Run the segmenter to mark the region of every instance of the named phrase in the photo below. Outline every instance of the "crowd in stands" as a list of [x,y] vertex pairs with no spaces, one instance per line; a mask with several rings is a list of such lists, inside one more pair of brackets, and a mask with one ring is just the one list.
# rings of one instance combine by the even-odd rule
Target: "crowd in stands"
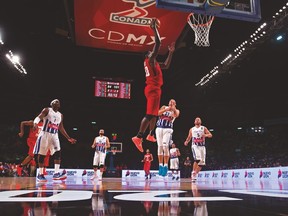
[[285,151],[288,140],[288,125],[274,125],[259,128],[255,127],[249,127],[245,129],[219,132],[215,132],[213,138],[207,147],[207,163],[206,170],[240,169],[249,168],[277,167],[282,166],[288,166],[288,157]]

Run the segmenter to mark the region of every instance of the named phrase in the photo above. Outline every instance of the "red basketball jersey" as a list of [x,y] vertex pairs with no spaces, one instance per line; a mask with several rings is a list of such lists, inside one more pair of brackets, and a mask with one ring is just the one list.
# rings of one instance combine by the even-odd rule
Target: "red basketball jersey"
[[144,62],[144,68],[146,76],[146,83],[147,85],[151,85],[160,88],[163,84],[163,80],[162,71],[158,62],[156,61],[155,65],[150,65],[149,62],[149,58],[146,58]]

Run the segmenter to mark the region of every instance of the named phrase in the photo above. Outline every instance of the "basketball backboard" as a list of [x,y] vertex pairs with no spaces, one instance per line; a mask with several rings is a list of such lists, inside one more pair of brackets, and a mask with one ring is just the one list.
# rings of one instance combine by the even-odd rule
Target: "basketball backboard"
[[231,19],[244,20],[242,21],[259,22],[261,19],[261,15],[260,0],[201,0],[156,0],[156,7],[160,8],[190,12],[200,14],[204,14]]
[[122,142],[110,142],[110,148],[107,149],[108,152],[116,151],[114,152],[118,153],[122,153]]

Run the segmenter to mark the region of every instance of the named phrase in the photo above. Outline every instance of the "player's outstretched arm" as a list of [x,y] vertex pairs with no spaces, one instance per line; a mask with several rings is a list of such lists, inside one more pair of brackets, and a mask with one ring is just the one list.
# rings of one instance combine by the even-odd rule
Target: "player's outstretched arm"
[[75,144],[77,140],[73,138],[70,137],[67,133],[64,127],[63,120],[63,114],[62,116],[61,120],[62,119],[59,126],[59,129],[62,134],[71,144]]
[[172,42],[170,46],[168,46],[168,48],[169,52],[167,57],[165,61],[166,62],[160,63],[159,64],[162,69],[168,69],[170,66],[172,59],[173,54],[175,50],[175,42]]
[[156,18],[152,18],[150,26],[151,29],[153,30],[155,39],[155,44],[151,53],[149,56],[149,59],[151,63],[155,61],[156,57],[157,57],[160,49],[161,43],[160,35],[158,29],[160,26],[160,21]]

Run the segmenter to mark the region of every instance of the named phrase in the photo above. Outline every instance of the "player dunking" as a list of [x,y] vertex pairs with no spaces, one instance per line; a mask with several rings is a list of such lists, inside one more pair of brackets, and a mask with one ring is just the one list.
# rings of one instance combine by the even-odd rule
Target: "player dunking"
[[161,43],[160,36],[158,30],[160,26],[160,22],[157,18],[153,18],[150,26],[154,32],[155,40],[155,44],[153,50],[145,56],[144,64],[144,68],[146,76],[146,86],[144,91],[147,102],[146,114],[143,118],[141,122],[139,130],[137,136],[133,137],[132,140],[135,145],[140,152],[143,152],[142,142],[143,140],[143,136],[146,130],[149,126],[150,131],[146,139],[152,142],[156,142],[156,140],[152,134],[153,129],[154,131],[156,120],[157,120],[158,112],[160,105],[161,93],[161,89],[163,82],[162,69],[167,69],[170,65],[173,53],[175,49],[175,44],[173,43],[168,47],[169,53],[165,62],[157,62],[156,58],[158,55]]

